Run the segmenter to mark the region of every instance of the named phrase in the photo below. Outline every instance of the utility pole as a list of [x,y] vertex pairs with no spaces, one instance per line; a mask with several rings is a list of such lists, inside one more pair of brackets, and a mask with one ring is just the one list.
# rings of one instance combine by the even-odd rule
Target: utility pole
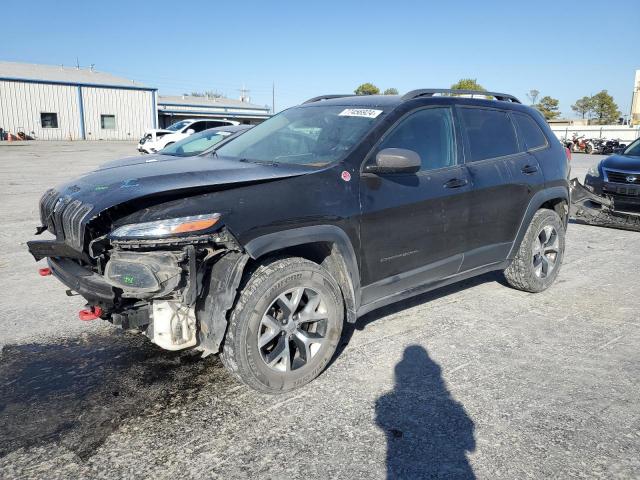
[[240,89],[241,95],[241,96],[240,100],[243,102],[247,102],[249,101],[249,97],[248,96],[249,90],[247,89],[246,88],[244,84],[243,85],[242,89]]
[[275,82],[273,82],[272,85],[272,114],[276,115],[275,114]]

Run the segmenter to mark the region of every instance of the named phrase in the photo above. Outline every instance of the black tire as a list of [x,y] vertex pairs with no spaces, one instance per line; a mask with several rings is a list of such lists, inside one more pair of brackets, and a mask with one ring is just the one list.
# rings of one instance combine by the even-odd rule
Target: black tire
[[[255,269],[246,280],[231,315],[221,355],[221,359],[226,368],[243,383],[259,391],[267,393],[279,393],[289,391],[308,383],[320,374],[334,355],[341,336],[344,318],[343,300],[337,283],[325,269],[317,264],[302,258],[290,257],[267,261]],[[295,304],[294,293],[287,297],[289,291],[299,292],[302,288],[299,301],[293,309],[299,313],[287,316],[279,298],[291,299],[291,305]],[[276,321],[281,330],[271,342],[261,348],[258,343],[275,332],[272,328],[265,329],[265,317]],[[310,343],[307,349],[299,347],[299,334],[305,338],[313,336],[323,340],[312,354]],[[311,320],[302,324],[303,311],[308,306],[313,317],[326,316],[326,320]],[[269,359],[277,357],[280,351],[282,357],[275,366],[268,366]],[[320,297],[318,307],[313,307],[311,299]],[[281,341],[291,350],[284,353]],[[318,332],[301,331],[304,327]],[[294,322],[298,326],[291,332]]]
[[[554,210],[542,209],[537,211],[532,219],[518,251],[511,265],[504,271],[504,275],[509,285],[520,290],[533,293],[537,293],[545,290],[553,283],[559,272],[563,260],[565,245],[565,227],[560,217]],[[548,266],[553,263],[552,268]],[[549,234],[551,228],[553,232]]]
[[593,151],[593,147],[589,144],[588,143],[585,147],[585,153],[587,154],[591,154]]

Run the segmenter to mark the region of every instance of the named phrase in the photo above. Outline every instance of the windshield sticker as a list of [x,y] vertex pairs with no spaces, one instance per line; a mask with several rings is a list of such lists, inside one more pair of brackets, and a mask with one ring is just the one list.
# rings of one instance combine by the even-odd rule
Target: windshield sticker
[[383,110],[369,109],[358,109],[350,108],[342,111],[338,116],[360,117],[369,118],[375,118],[381,114]]
[[229,132],[221,131],[216,133],[219,135],[222,136],[229,136],[233,133]]

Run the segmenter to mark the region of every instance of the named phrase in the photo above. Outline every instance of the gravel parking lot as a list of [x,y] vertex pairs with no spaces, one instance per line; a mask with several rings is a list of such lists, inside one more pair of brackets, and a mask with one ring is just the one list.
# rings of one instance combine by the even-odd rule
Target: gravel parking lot
[[[110,142],[50,142],[0,143],[1,200],[0,205],[0,348],[0,478],[430,478],[437,471],[445,478],[640,478],[640,299],[638,281],[640,266],[640,234],[573,224],[568,230],[566,258],[556,285],[537,296],[508,288],[498,274],[489,274],[368,314],[346,333],[338,355],[325,373],[306,387],[282,396],[263,396],[233,381],[215,356],[203,359],[189,352],[170,353],[159,350],[139,335],[118,332],[106,322],[79,322],[76,311],[85,304],[80,297],[65,297],[63,286],[51,277],[40,278],[25,245],[38,223],[38,198],[45,189],[111,159],[135,153],[134,144]],[[573,155],[574,175],[581,177],[601,156]]]

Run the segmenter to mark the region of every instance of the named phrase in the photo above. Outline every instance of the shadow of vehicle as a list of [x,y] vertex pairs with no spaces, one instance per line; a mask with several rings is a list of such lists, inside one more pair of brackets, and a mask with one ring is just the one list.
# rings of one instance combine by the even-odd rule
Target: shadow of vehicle
[[405,349],[402,360],[395,366],[395,385],[393,391],[382,396],[376,401],[376,423],[385,433],[387,441],[387,479],[471,479],[476,478],[465,453],[475,450],[474,424],[465,411],[462,405],[453,398],[444,383],[439,365],[432,360],[424,348],[414,345]]

